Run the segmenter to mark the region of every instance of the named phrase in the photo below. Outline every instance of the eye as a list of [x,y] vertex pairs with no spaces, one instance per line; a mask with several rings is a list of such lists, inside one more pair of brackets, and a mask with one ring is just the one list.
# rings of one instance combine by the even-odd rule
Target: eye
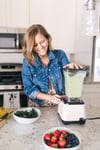
[[45,40],[43,40],[39,43],[41,44],[45,42]]
[[35,43],[33,47],[37,47],[37,43],[36,45]]

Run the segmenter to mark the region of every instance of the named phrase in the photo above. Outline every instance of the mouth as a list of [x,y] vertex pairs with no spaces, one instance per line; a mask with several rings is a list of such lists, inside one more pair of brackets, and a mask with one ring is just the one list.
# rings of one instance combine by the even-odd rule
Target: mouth
[[45,49],[41,49],[40,51],[39,49],[39,53],[45,53],[47,51]]

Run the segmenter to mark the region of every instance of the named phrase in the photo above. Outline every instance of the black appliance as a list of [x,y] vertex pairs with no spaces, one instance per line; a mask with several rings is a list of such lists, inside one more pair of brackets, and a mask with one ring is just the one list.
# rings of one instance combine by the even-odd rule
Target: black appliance
[[19,107],[27,107],[28,104],[26,103],[28,102],[27,97],[24,93],[22,82],[21,75],[21,70],[22,64],[15,63],[17,64],[11,63],[4,63],[0,64],[0,106],[6,105],[7,108],[8,106],[9,108],[10,104],[8,104],[12,102],[12,100],[16,101],[20,101],[17,103],[19,103]]

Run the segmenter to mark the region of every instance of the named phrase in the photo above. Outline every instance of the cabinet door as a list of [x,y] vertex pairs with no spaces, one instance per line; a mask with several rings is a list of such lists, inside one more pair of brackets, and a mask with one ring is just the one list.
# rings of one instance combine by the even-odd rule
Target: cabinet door
[[53,47],[55,48],[59,48],[63,49],[67,52],[70,53],[74,52],[74,48],[75,26],[76,8],[76,0],[42,0],[44,1],[38,0],[30,0],[30,25],[35,24],[41,24],[45,26],[48,31],[51,35],[53,39]]
[[0,26],[5,26],[6,24],[6,13],[7,15],[6,10],[6,0],[0,0]]
[[28,26],[28,7],[29,1],[27,0],[7,0],[7,26],[12,27],[21,27],[23,28]]
[[83,35],[83,29],[84,31],[83,25],[83,21],[84,17],[83,19],[84,15],[83,12],[84,12],[83,10],[84,6],[84,2],[81,0],[82,1],[78,0],[77,1],[77,10],[76,25],[76,29],[75,44],[76,42],[75,47],[75,55],[74,57],[75,61],[81,64],[87,65],[91,66],[92,59],[92,55],[93,41],[93,37],[91,36],[92,37],[85,35],[85,32]]

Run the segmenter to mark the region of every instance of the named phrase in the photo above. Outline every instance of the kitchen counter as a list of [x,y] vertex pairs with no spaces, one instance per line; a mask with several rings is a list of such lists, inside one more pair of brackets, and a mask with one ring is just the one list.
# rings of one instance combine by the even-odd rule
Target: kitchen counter
[[[28,125],[19,124],[11,117],[1,129],[0,127],[0,150],[44,150],[41,139],[44,132],[50,128],[59,126],[63,126],[68,128],[72,130],[77,133],[80,137],[81,141],[81,148],[80,146],[79,150],[99,150],[100,148],[100,121],[99,119],[95,120],[87,120],[85,124],[83,125],[76,124],[64,125],[61,121],[57,113],[57,107],[55,106],[51,107],[48,107],[40,108],[42,114],[41,115],[41,116],[35,123]],[[100,116],[100,108],[98,107],[86,106],[86,111],[87,117]]]

